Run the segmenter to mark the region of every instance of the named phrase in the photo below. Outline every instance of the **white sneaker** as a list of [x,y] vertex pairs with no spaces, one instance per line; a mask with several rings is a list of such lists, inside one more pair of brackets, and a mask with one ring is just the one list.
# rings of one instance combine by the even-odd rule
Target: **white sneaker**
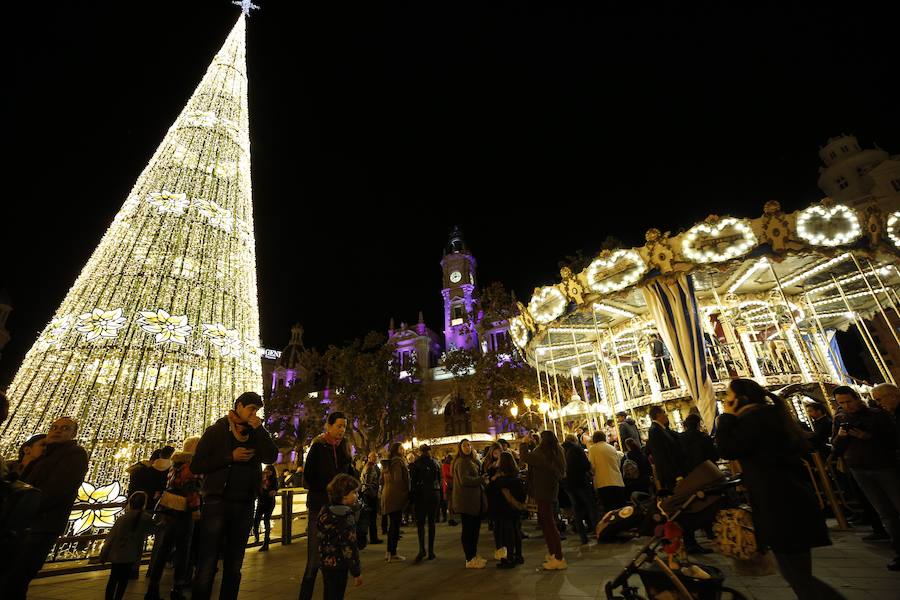
[[481,569],[485,568],[486,564],[486,560],[476,557],[466,562],[466,569]]
[[394,555],[389,558],[388,562],[401,562],[406,560],[406,557],[399,555]]
[[544,570],[565,570],[568,566],[564,558],[562,559],[556,559],[555,557],[551,557],[548,561],[544,562],[542,566]]
[[495,551],[494,556],[494,560],[501,560],[507,558],[507,551],[506,547],[502,547],[496,550]]

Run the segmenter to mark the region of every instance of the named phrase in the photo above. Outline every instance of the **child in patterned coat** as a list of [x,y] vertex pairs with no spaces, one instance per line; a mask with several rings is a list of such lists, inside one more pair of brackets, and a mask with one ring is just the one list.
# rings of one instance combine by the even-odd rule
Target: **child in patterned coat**
[[355,578],[354,586],[362,585],[360,557],[357,545],[356,521],[352,511],[357,499],[359,482],[348,474],[338,474],[326,487],[330,503],[322,508],[317,518],[317,530],[318,544],[324,581],[324,600],[343,600],[349,573]]

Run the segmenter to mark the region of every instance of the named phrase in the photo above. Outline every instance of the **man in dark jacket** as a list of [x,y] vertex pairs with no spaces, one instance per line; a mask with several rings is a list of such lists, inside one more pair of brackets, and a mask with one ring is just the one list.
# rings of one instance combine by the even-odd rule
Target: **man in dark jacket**
[[854,389],[847,386],[840,386],[834,389],[834,397],[842,411],[835,423],[835,435],[832,441],[834,455],[843,457],[854,478],[880,517],[891,538],[895,556],[888,566],[889,570],[900,571],[900,475],[898,471],[896,430],[890,418],[885,412],[868,408]]
[[318,515],[322,508],[328,505],[328,495],[326,487],[336,475],[342,473],[355,476],[348,442],[344,437],[348,421],[342,412],[332,412],[327,416],[324,433],[313,440],[304,463],[303,478],[303,486],[308,490],[307,499],[308,518],[307,523],[307,562],[302,579],[299,600],[311,600],[319,567],[320,558],[316,542],[317,536],[316,524]]
[[[419,551],[414,562],[419,563],[427,556],[430,561],[434,559],[435,524],[440,503],[441,481],[442,473],[440,465],[432,458],[430,448],[426,443],[418,447],[420,455],[409,468],[411,495],[411,500],[414,504],[419,545]],[[425,529],[426,521],[428,526],[428,552],[426,556],[425,548]]]
[[23,481],[41,490],[40,506],[31,525],[31,531],[25,539],[10,571],[7,590],[11,599],[25,598],[30,582],[40,570],[57,538],[64,533],[77,493],[88,469],[88,454],[74,439],[78,429],[78,423],[70,417],[61,417],[52,423],[46,439],[47,443],[43,455],[26,467],[21,477]]
[[812,423],[812,430],[808,435],[808,440],[813,450],[819,452],[823,460],[827,460],[831,451],[830,443],[833,432],[833,421],[829,415],[825,406],[817,402],[806,405],[806,412]]
[[900,459],[900,389],[895,385],[887,383],[883,383],[874,386],[871,392],[872,397],[881,409],[887,413],[892,419],[896,433],[898,442],[898,459]]
[[562,483],[565,491],[569,497],[574,511],[575,526],[583,545],[588,543],[588,535],[594,530],[597,521],[596,506],[593,489],[593,479],[591,471],[591,465],[584,450],[575,436],[570,434],[566,436],[563,446],[566,462],[566,478]]
[[669,429],[669,421],[666,411],[660,405],[653,405],[648,412],[652,422],[648,435],[647,446],[655,468],[655,476],[661,489],[672,490],[678,480],[687,474],[684,455],[676,432]]
[[699,415],[691,414],[684,419],[684,430],[679,439],[685,456],[685,469],[688,474],[700,464],[707,460],[715,462],[719,456],[712,438],[706,433],[699,429],[701,419]]
[[277,448],[256,413],[263,405],[262,397],[253,392],[245,392],[235,400],[234,409],[205,430],[190,465],[191,473],[204,476],[201,491],[203,502],[201,515],[197,572],[193,584],[192,599],[207,600],[210,596],[219,555],[223,557],[223,574],[219,599],[236,599],[240,586],[242,562],[251,527],[254,503],[261,481],[261,464],[272,464],[277,458]]
[[634,420],[629,418],[625,411],[621,411],[616,414],[620,446],[620,450],[625,451],[625,440],[629,438],[634,439],[639,447],[643,447],[643,445],[638,428]]

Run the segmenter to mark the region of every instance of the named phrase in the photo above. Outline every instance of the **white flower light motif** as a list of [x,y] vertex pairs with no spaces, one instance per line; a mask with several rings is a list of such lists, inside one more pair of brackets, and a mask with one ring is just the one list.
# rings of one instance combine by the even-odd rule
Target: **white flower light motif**
[[854,211],[843,205],[836,205],[829,208],[818,206],[812,206],[802,211],[797,217],[797,232],[800,237],[813,245],[826,246],[837,246],[847,244],[857,239],[861,234],[860,222]]
[[528,309],[536,322],[543,324],[547,324],[562,315],[567,305],[567,301],[563,293],[556,286],[546,286],[535,293],[529,303]]
[[[92,527],[101,528],[111,528],[115,521],[115,515],[123,511],[124,507],[113,507],[109,508],[90,508],[71,511],[68,521],[75,521],[73,528],[73,535],[78,535],[88,530]],[[100,505],[124,502],[127,498],[120,494],[120,484],[117,482],[97,488],[87,482],[83,482],[78,491],[76,503]]]
[[149,201],[151,205],[155,206],[160,213],[170,213],[176,215],[183,215],[189,204],[185,193],[175,193],[164,190],[161,192],[151,192],[149,195]]
[[58,342],[65,334],[71,326],[71,316],[67,315],[52,320],[44,334],[38,339],[38,346],[41,351],[45,351]]
[[237,330],[229,330],[222,323],[210,324],[202,324],[204,330],[203,337],[207,338],[210,343],[219,347],[221,356],[235,356],[239,355],[241,344]]
[[82,314],[77,317],[75,330],[79,332],[85,334],[86,341],[93,341],[97,339],[113,339],[117,337],[119,330],[125,326],[125,320],[122,309],[106,310],[99,308],[95,308],[91,312]]
[[207,218],[209,224],[226,232],[231,232],[234,224],[234,219],[232,213],[212,201],[200,199],[195,199],[193,205],[198,211],[202,215]]
[[192,333],[192,326],[187,325],[187,315],[174,316],[162,309],[154,311],[140,311],[140,317],[137,322],[145,332],[155,334],[155,340],[157,344],[170,343],[185,344],[187,337]]
[[586,274],[587,282],[590,289],[600,293],[607,293],[623,289],[637,282],[647,270],[647,266],[639,254],[631,249],[616,250],[607,258],[598,258],[591,262]]

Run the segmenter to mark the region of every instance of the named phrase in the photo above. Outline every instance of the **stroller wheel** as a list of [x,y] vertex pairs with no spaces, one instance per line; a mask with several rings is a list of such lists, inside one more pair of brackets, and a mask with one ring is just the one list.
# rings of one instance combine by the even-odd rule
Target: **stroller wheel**
[[722,590],[721,600],[748,600],[746,596],[742,593],[738,591],[728,587],[723,587]]

